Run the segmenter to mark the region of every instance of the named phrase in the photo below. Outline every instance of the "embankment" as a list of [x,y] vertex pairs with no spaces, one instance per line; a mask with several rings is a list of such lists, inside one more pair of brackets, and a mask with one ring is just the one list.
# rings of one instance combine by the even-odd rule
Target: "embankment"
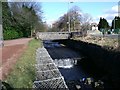
[[86,71],[90,73],[92,75],[93,75],[98,79],[100,79],[104,81],[107,88],[107,86],[109,87],[113,87],[117,88],[119,87],[120,79],[120,69],[119,71],[120,65],[120,52],[110,51],[109,51],[98,45],[86,42],[69,39],[66,39],[68,40],[57,40],[57,42],[58,42],[65,45],[66,46],[73,49],[78,51],[83,54],[86,58],[84,58],[80,64],[81,65],[84,67]]

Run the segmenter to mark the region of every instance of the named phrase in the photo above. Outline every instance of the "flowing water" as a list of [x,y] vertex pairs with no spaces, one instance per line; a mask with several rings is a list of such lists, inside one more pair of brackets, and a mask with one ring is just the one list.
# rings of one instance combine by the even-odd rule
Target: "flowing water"
[[[83,78],[88,78],[89,76],[88,74],[83,71],[80,65],[78,65],[78,62],[84,57],[81,54],[73,50],[68,48],[63,45],[62,45],[57,42],[48,41],[44,41],[44,47],[45,47],[52,58],[60,71],[64,78],[68,86],[71,90],[76,87],[75,86],[75,85],[79,85],[81,82],[79,81],[85,79]],[[90,88],[89,90],[91,90]]]

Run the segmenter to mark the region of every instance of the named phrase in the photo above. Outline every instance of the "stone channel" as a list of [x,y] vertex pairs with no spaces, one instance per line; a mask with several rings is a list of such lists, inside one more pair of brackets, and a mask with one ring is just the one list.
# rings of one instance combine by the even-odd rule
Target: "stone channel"
[[[81,90],[79,89],[86,90],[94,90],[93,88],[95,85],[95,83],[93,84],[94,79],[86,72],[84,71],[82,67],[79,63],[81,63],[84,57],[80,52],[78,52],[75,50],[68,48],[64,45],[57,42],[56,42],[49,40],[44,40],[43,43],[43,47],[38,49],[36,53],[37,57],[36,58],[37,62],[36,67],[36,81],[34,83],[34,87],[38,89],[54,89],[58,90],[58,89]],[[97,83],[96,84],[97,86]]]
[[63,45],[53,41],[45,40],[43,43],[44,46],[53,60],[53,61],[57,67],[64,78],[65,81],[69,89],[70,90],[77,90],[81,88],[84,90],[87,90],[89,87],[89,90],[92,90],[92,87],[88,85],[84,85],[84,79],[91,77],[85,72],[84,71],[80,65],[78,65],[79,61],[80,63],[83,57],[84,58],[82,54],[76,51],[66,47],[66,46]]

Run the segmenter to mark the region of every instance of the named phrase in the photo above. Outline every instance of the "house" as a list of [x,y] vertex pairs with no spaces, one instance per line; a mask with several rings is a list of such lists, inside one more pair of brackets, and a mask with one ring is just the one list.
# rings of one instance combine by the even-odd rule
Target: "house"
[[102,34],[98,29],[98,24],[96,23],[91,23],[91,29],[93,30],[89,30],[88,29],[87,34]]
[[97,30],[98,30],[98,24],[96,23],[91,23],[92,31]]

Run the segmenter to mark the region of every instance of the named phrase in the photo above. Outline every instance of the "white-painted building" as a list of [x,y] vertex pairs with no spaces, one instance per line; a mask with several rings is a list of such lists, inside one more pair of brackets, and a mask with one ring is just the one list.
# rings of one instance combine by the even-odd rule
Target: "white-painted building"
[[94,30],[98,30],[98,26],[97,23],[91,23],[92,28],[93,32]]
[[101,34],[103,33],[99,31],[98,28],[98,24],[96,23],[91,23],[91,29],[93,30],[88,30],[87,33],[89,34],[93,34],[91,35],[96,34]]

